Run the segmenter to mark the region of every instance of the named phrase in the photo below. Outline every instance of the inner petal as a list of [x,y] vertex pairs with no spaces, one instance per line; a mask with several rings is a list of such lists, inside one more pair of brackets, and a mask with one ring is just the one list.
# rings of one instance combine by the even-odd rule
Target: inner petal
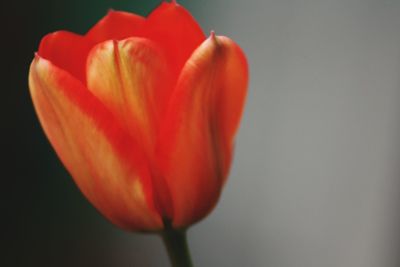
[[104,41],[114,39],[119,40],[124,39],[130,37],[137,36],[139,30],[142,26],[146,19],[138,15],[127,12],[110,10],[107,15],[103,17],[100,21],[96,23],[85,36],[88,39],[92,41],[97,44]]
[[58,32],[51,33],[45,36],[41,41],[38,52],[41,57],[48,60],[58,67],[69,72],[73,76],[85,84],[86,78],[85,79],[86,74],[85,65],[87,56],[93,45],[92,42],[80,35],[65,31],[56,31]]
[[167,98],[165,97],[166,89],[170,87],[170,76],[164,58],[155,45],[148,39],[134,37],[120,41],[111,40],[101,43],[93,48],[88,57],[87,66],[87,81],[88,89],[104,103],[115,115],[137,141],[141,143],[146,154],[150,159],[153,157],[155,141],[155,137],[159,127],[161,117],[165,110],[166,106]]
[[147,18],[140,35],[152,40],[158,44],[165,54],[173,76],[177,79],[183,66],[194,50],[205,40],[205,36],[199,25],[192,16],[186,9],[174,2],[169,3],[165,1],[157,7]]
[[106,40],[114,39],[119,40],[134,36],[136,36],[138,31],[142,26],[145,20],[143,17],[126,12],[116,11],[109,11],[107,15],[105,16],[94,26],[90,30],[85,36],[66,31],[59,31],[46,35],[41,41],[39,48],[38,54],[42,57],[48,60],[58,67],[65,70],[86,85],[86,63],[88,55],[93,46]]

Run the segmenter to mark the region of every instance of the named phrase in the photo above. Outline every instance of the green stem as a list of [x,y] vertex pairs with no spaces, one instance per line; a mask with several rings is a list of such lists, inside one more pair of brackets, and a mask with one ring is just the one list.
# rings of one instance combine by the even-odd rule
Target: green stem
[[192,263],[186,237],[186,229],[175,229],[170,226],[172,225],[165,223],[165,229],[161,233],[162,238],[165,245],[171,262],[171,266],[176,267],[193,267]]

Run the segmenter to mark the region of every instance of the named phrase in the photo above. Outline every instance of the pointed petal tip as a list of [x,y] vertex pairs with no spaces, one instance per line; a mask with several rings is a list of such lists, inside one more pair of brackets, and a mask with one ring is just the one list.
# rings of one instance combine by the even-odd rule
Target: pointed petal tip
[[47,66],[47,64],[51,64],[49,60],[43,57],[37,52],[35,52],[34,57],[31,64],[30,70],[31,72],[33,67],[37,73],[43,70],[43,67]]
[[173,0],[167,1],[169,0],[164,0],[154,9],[159,9],[157,8],[168,10],[173,10],[174,8],[181,7],[179,3],[178,4],[177,0]]
[[215,31],[213,30],[210,31],[210,36],[211,38],[215,38]]
[[218,46],[221,44],[221,39],[223,42],[223,37],[225,36],[220,36],[215,33],[215,30],[211,30],[209,35],[208,39],[213,45]]
[[216,34],[214,30],[211,30],[210,32],[210,36],[209,37],[212,41],[216,41],[217,39],[217,38]]

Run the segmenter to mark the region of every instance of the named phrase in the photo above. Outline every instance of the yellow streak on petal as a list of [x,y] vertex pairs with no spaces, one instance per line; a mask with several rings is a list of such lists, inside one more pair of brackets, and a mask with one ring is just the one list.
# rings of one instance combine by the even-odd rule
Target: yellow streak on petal
[[139,179],[135,179],[133,182],[132,186],[133,190],[133,196],[136,200],[141,202],[145,201],[145,197],[142,184],[141,183]]
[[151,41],[141,38],[130,38],[120,41],[114,41],[110,40],[100,44],[93,49],[88,58],[87,71],[88,89],[106,105],[115,115],[133,136],[142,144],[147,154],[151,154],[154,148],[155,142],[155,137],[161,112],[164,108],[165,97],[163,96],[167,71],[164,59]]

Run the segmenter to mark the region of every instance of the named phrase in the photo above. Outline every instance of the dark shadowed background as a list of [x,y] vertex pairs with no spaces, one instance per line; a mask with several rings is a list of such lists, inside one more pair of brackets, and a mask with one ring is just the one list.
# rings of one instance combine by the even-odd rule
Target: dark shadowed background
[[[339,267],[398,267],[400,246],[400,154],[400,1],[396,0],[228,0],[181,1],[189,9],[207,32],[214,28],[218,34],[229,36],[239,43],[248,55],[251,73],[250,91],[243,123],[237,142],[235,160],[230,178],[217,208],[210,216],[188,232],[195,266]],[[1,5],[2,35],[1,39],[2,123],[2,192],[1,211],[3,248],[0,266],[168,266],[167,256],[158,237],[123,232],[104,220],[83,197],[59,161],[42,132],[32,106],[27,87],[28,68],[41,38],[47,33],[61,29],[84,33],[111,8],[147,15],[160,1],[127,0],[123,1],[89,0],[42,1],[3,1]]]

